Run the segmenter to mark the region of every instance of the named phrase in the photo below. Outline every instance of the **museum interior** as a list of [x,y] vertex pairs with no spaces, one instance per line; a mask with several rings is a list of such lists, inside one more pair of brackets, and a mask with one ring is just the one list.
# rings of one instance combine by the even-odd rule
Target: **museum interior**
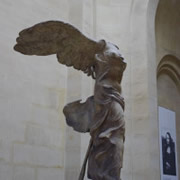
[[[81,169],[90,139],[90,134],[75,132],[71,127],[67,126],[62,110],[67,103],[77,100],[85,101],[89,96],[93,95],[95,81],[81,72],[59,63],[55,55],[45,56],[25,56],[13,50],[19,32],[38,23],[50,20],[62,21],[71,24],[77,28],[85,35],[90,38],[98,41],[102,39],[117,45],[127,64],[122,81],[122,95],[125,100],[125,120],[126,126],[123,165],[121,177],[124,180],[179,180],[180,176],[180,0],[33,0],[29,1],[19,0],[0,0],[0,50],[1,54],[0,69],[0,180],[77,180]],[[165,167],[170,167],[169,163],[164,163],[164,143],[169,142],[173,143],[174,160],[173,173],[166,172]],[[86,175],[84,180],[88,180]]]

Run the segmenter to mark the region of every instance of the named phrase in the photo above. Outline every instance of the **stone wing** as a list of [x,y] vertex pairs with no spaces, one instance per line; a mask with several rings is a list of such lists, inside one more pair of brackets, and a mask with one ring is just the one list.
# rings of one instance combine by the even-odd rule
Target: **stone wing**
[[[58,61],[62,64],[69,66],[73,66],[76,70],[81,70],[86,73],[89,73],[89,69],[92,67],[95,62],[95,57],[94,59],[95,54],[102,50],[102,43],[94,41],[90,39],[85,36],[77,29],[71,25],[60,21],[46,21],[48,22],[43,22],[35,25],[20,32],[17,39],[17,43],[14,47],[15,50],[23,54],[28,55],[35,55],[44,56],[53,54],[57,54]],[[88,74],[91,75],[93,74]]]

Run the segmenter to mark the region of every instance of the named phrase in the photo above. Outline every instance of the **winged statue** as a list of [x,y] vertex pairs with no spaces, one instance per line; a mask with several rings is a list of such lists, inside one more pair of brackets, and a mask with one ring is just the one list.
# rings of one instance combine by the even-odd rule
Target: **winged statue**
[[20,32],[18,38],[16,39],[17,43],[14,47],[14,50],[26,55],[32,55],[45,56],[53,54],[57,55],[58,62],[67,66],[71,66],[77,70],[80,70],[95,79],[94,95],[90,97],[83,103],[80,101],[71,102],[64,107],[63,112],[66,118],[66,123],[76,131],[85,133],[86,132],[90,133],[91,138],[84,162],[79,176],[79,180],[84,180],[86,165],[88,163],[87,175],[89,179],[96,180],[120,180],[121,168],[122,168],[125,134],[124,105],[124,99],[121,94],[121,82],[124,70],[125,70],[126,66],[124,59],[121,55],[118,46],[104,40],[96,41],[88,38],[77,29],[70,24],[59,21],[47,21],[35,25]]

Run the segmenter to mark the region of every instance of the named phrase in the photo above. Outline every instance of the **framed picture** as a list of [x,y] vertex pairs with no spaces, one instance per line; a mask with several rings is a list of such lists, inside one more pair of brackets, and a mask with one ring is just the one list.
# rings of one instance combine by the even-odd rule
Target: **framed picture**
[[172,111],[168,109],[161,107],[159,107],[159,127],[160,147],[160,155],[161,175],[161,180],[178,180],[178,170],[177,165],[178,167],[177,160],[177,155],[176,136],[176,121],[175,112]]

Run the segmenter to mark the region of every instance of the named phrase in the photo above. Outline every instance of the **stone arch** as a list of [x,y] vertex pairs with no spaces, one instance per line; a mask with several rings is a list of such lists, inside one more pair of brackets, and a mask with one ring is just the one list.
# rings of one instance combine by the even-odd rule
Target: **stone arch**
[[178,90],[180,93],[180,60],[174,56],[172,55],[167,55],[165,56],[164,56],[158,65],[157,70],[157,79],[160,75],[164,74],[168,75],[174,82],[175,83]]
[[[180,84],[179,86],[180,81],[179,74],[180,70],[179,65],[180,56],[178,50],[180,46],[180,37],[177,32],[180,27],[180,23],[176,23],[179,19],[180,15],[180,1],[176,0],[172,1],[164,0],[149,0],[148,4],[147,13],[147,56],[150,69],[148,75],[149,73],[149,79],[154,88],[152,91],[156,91],[154,95],[156,94],[154,106],[160,105],[173,110],[179,111],[176,109],[179,103],[179,98],[176,97],[179,96]],[[153,138],[157,138],[159,131],[156,127],[155,134],[151,136],[153,140]],[[177,128],[178,140],[178,146],[179,144],[178,150],[180,147],[180,142],[179,138],[180,130]],[[158,156],[158,147],[156,147],[156,153],[153,158]],[[153,124],[157,123],[156,124],[158,128],[158,121],[157,117]],[[178,111],[177,114],[179,119],[180,116]],[[180,126],[178,121],[177,127]],[[159,173],[160,171],[159,167],[158,169]]]
[[[178,50],[180,47],[180,39],[178,31],[180,27],[180,23],[178,20],[180,17],[180,1],[176,0],[172,1],[164,0],[160,0],[158,4],[157,10],[155,18],[155,28],[156,50],[156,55],[157,73],[156,71],[157,79],[157,99],[158,105],[164,107],[173,111],[176,113],[176,125],[177,147],[177,152],[179,152],[180,146],[180,113],[179,111],[180,103],[180,55]],[[180,162],[180,156],[179,154],[178,165]],[[180,166],[179,169],[180,171]]]
[[[180,154],[178,153],[180,150],[180,110],[179,112],[180,103],[180,60],[175,57],[176,56],[171,55],[167,55],[165,56],[164,56],[158,65],[157,70],[157,83],[158,101],[158,105],[162,107],[164,107],[173,111],[176,113],[176,134],[177,148],[178,164],[180,164]],[[178,167],[179,169],[180,171],[180,167]]]

